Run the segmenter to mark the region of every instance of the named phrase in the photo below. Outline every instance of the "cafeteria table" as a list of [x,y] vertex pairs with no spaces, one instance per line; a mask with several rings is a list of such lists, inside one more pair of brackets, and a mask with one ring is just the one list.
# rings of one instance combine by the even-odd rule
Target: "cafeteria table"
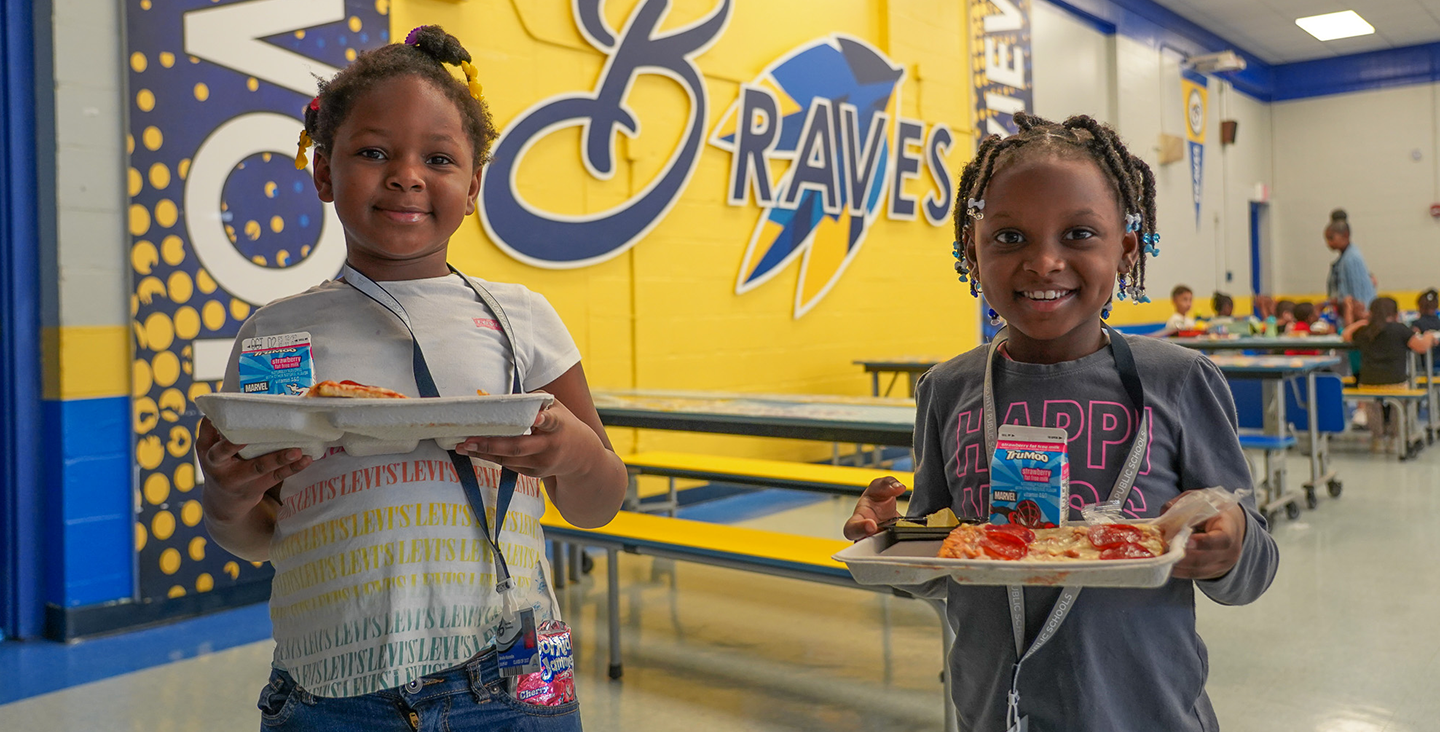
[[[1313,493],[1327,478],[1322,461],[1322,443],[1318,428],[1316,373],[1340,364],[1340,358],[1336,356],[1305,356],[1218,354],[1209,354],[1208,358],[1227,376],[1243,378],[1254,378],[1277,383],[1271,394],[1275,415],[1274,436],[1283,436],[1288,425],[1285,416],[1284,382],[1292,378],[1304,377],[1307,383],[1308,431],[1311,448],[1309,452],[1311,479],[1304,494],[1313,506]],[[1267,503],[1260,508],[1266,511],[1279,510],[1303,494],[1296,491],[1284,491],[1278,496],[1267,496]]]
[[606,426],[825,441],[859,443],[910,448],[913,444],[915,405],[913,400],[885,398],[786,394],[776,395],[682,391],[627,390],[623,391],[601,390],[593,394],[598,415]]
[[[908,380],[908,397],[914,398],[915,388],[919,375],[948,359],[932,356],[904,356],[896,358],[857,360],[853,363],[862,367],[871,377],[872,397],[888,396],[899,376],[905,374]],[[882,373],[895,373],[882,396],[880,389],[880,378]]]

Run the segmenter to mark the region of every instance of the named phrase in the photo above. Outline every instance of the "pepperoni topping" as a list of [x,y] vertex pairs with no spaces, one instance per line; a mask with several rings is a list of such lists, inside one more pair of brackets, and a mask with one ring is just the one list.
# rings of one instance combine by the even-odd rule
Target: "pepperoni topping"
[[1017,537],[1027,544],[1034,541],[1035,535],[1033,531],[1026,527],[1015,524],[1003,524],[999,525],[992,524],[984,526],[987,532],[1002,533]]
[[1143,540],[1143,533],[1139,528],[1124,524],[1100,524],[1089,527],[1087,534],[1089,541],[1095,548],[1104,550],[1138,542]]
[[1133,543],[1124,543],[1117,546],[1102,550],[1099,556],[1101,560],[1154,558],[1154,553],[1146,547]]
[[986,531],[985,535],[980,539],[980,546],[986,555],[994,559],[1007,560],[1011,561],[1020,559],[1028,554],[1028,542],[1020,536],[1004,531]]

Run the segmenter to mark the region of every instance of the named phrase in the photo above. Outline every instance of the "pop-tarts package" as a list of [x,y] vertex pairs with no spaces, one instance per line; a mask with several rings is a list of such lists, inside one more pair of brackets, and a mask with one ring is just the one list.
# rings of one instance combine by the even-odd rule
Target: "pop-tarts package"
[[1006,425],[1000,427],[995,450],[990,466],[989,510],[991,524],[1016,524],[1030,528],[1053,528],[1068,523],[1069,489],[1068,439],[1065,429]]
[[307,331],[287,334],[250,338],[242,342],[238,368],[240,392],[247,394],[271,394],[301,396],[314,384],[314,373],[310,335]]

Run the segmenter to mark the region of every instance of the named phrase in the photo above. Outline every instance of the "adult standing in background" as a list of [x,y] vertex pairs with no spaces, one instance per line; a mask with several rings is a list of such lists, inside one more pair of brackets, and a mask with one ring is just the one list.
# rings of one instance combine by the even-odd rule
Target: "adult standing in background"
[[1334,209],[1324,233],[1327,247],[1339,253],[1339,257],[1332,263],[1327,281],[1327,297],[1335,303],[1345,326],[1364,316],[1365,307],[1375,299],[1377,282],[1370,272],[1357,247],[1352,244],[1347,213],[1342,209]]

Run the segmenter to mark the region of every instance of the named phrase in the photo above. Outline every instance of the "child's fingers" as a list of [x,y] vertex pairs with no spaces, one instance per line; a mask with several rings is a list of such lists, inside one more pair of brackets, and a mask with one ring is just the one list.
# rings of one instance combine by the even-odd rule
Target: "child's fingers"
[[527,435],[515,437],[471,438],[457,445],[456,450],[462,454],[484,459],[524,457],[541,453],[549,449],[552,441],[545,435]]
[[857,513],[847,520],[843,529],[843,533],[846,538],[853,541],[858,541],[874,534],[878,531],[878,524],[874,519]]
[[907,489],[905,485],[892,476],[884,476],[871,482],[864,492],[865,497],[881,501],[893,499],[903,494]]
[[535,432],[546,433],[552,433],[558,431],[562,425],[562,418],[553,408],[540,411],[532,427]]

